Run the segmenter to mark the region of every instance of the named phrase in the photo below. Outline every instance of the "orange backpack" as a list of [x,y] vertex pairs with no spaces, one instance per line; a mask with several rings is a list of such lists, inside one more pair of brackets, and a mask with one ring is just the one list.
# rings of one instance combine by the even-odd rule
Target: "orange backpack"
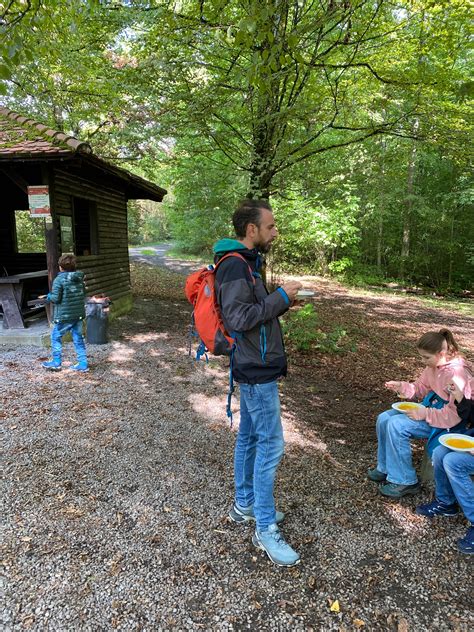
[[[215,266],[211,265],[195,272],[188,276],[185,286],[185,293],[188,300],[194,307],[193,314],[192,335],[197,335],[200,339],[200,344],[195,358],[199,359],[209,351],[215,355],[231,355],[235,342],[236,336],[226,330],[215,293],[215,275],[218,267],[227,257],[238,257],[248,264],[244,257],[234,251],[223,256]],[[250,274],[255,282],[250,265],[249,267]]]

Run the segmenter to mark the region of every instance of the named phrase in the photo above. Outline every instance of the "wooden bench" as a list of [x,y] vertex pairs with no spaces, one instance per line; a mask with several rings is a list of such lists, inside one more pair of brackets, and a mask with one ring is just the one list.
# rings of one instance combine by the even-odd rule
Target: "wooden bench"
[[23,273],[9,276],[0,277],[0,301],[3,311],[3,329],[23,329],[26,327],[22,312],[22,307],[24,294],[25,284],[28,280],[39,278],[48,278],[48,270]]

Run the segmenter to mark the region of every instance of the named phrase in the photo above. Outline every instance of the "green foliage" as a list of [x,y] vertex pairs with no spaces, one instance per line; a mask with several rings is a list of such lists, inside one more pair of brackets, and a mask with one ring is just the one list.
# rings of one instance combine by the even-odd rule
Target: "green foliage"
[[238,199],[243,196],[242,177],[237,175],[233,166],[224,160],[220,162],[217,169],[212,161],[194,156],[192,139],[183,139],[176,149],[180,156],[179,162],[175,161],[170,165],[170,177],[173,181],[173,194],[168,201],[165,197],[164,207],[170,224],[171,236],[180,251],[196,255],[204,253],[211,255],[213,243],[222,237],[232,235],[231,217]]
[[299,310],[293,310],[287,313],[282,321],[283,329],[286,341],[289,346],[297,351],[305,353],[316,350],[322,353],[338,353],[349,349],[354,351],[354,347],[349,341],[346,330],[339,326],[326,334],[319,326],[319,320],[314,307],[310,302]]
[[46,251],[45,238],[45,230],[44,226],[45,220],[42,218],[31,218],[28,211],[15,211],[15,217],[18,253],[42,253]]
[[347,186],[340,186],[337,196],[331,198],[327,194],[325,199],[316,194],[310,198],[295,197],[290,203],[277,200],[274,206],[282,239],[277,243],[274,256],[276,267],[284,267],[289,261],[293,266],[304,265],[311,261],[312,272],[326,272],[332,269],[348,268],[353,264],[348,255],[360,240],[357,222],[359,212],[359,200]]
[[128,227],[129,243],[132,245],[139,245],[149,243],[155,243],[165,241],[170,238],[170,222],[165,210],[162,205],[154,202],[140,200],[138,201],[130,201],[128,205]]
[[280,271],[299,269],[348,276],[374,271],[377,279],[395,278],[451,291],[472,289],[474,263],[469,134],[472,130],[468,0],[404,0],[394,3],[272,0],[181,2],[162,0],[120,0],[105,3],[94,0],[13,0],[0,9],[0,75],[3,104],[90,142],[97,154],[170,189],[165,203],[149,209],[130,203],[129,242],[135,244],[174,238],[184,252],[209,253],[215,239],[232,234],[230,219],[237,200],[247,194],[272,198],[281,235],[273,256]]

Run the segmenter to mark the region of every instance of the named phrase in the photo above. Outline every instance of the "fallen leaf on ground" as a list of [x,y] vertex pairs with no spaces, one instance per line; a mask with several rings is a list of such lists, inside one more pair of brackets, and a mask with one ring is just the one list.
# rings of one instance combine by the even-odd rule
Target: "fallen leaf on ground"
[[338,600],[337,599],[333,601],[330,606],[330,611],[333,612],[339,613],[340,611],[340,605]]

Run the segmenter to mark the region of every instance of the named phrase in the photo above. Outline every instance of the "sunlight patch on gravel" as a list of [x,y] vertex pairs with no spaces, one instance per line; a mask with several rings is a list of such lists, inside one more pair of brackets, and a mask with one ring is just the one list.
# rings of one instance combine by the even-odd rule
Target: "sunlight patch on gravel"
[[413,535],[414,534],[426,534],[427,530],[427,521],[413,513],[413,509],[396,503],[386,505],[386,511],[390,518],[407,534]]
[[293,414],[289,412],[284,412],[282,415],[282,422],[284,430],[285,439],[285,443],[304,448],[312,448],[320,452],[327,452],[328,448],[327,444],[306,430],[304,434],[297,428],[297,417]]
[[112,362],[128,362],[133,356],[136,352],[136,349],[130,348],[129,346],[122,343],[115,342],[113,345],[113,349],[108,358]]
[[221,396],[211,396],[200,393],[192,393],[187,398],[193,409],[193,410],[205,420],[213,422],[222,421],[226,419],[225,398]]
[[133,342],[144,343],[151,342],[159,340],[169,340],[169,334],[165,333],[149,333],[144,333],[127,336],[127,340]]
[[111,372],[117,375],[119,375],[123,377],[130,377],[130,378],[134,377],[134,372],[129,369],[123,369],[115,368],[111,370]]

